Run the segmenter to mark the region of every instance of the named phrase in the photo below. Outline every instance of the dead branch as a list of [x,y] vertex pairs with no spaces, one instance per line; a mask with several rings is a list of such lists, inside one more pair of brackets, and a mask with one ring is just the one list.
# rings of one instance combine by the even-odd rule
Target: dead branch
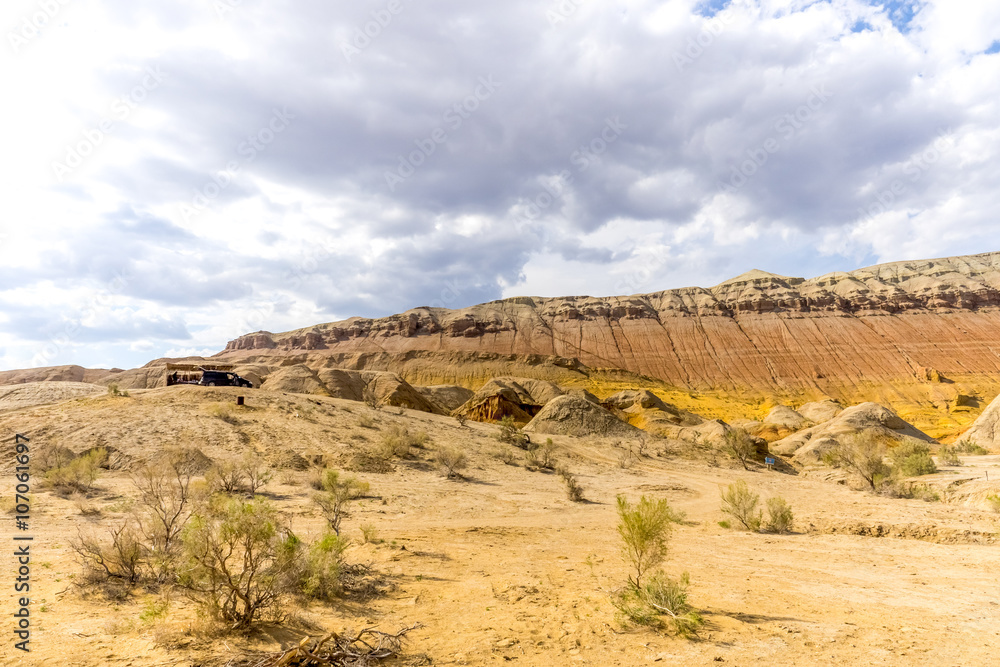
[[323,665],[338,667],[364,667],[399,655],[406,634],[423,626],[419,623],[403,629],[394,634],[383,632],[373,628],[366,628],[356,633],[347,632],[343,634],[331,632],[315,641],[308,637],[303,638],[298,646],[287,650],[258,657],[245,657],[230,661],[225,667],[317,667]]

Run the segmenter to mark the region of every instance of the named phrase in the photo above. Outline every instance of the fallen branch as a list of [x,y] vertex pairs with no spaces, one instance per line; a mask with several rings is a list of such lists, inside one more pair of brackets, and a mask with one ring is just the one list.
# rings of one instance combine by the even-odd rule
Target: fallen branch
[[308,637],[303,638],[298,646],[281,652],[269,654],[259,658],[243,658],[228,662],[226,667],[316,667],[321,666],[348,667],[363,667],[400,655],[402,642],[406,634],[420,627],[420,624],[415,624],[393,634],[380,631],[373,628],[366,628],[356,634],[346,633],[341,635],[333,631],[315,641]]

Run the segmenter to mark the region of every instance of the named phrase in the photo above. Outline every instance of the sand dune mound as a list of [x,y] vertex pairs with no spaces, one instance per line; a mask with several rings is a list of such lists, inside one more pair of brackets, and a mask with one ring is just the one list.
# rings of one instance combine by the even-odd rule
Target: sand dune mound
[[595,435],[611,435],[626,436],[638,433],[638,429],[619,419],[607,409],[579,395],[568,394],[556,397],[549,401],[523,430],[530,433],[572,435],[576,436]]
[[902,419],[894,411],[875,403],[863,403],[863,404],[846,409],[833,419],[813,427],[804,430],[771,444],[770,451],[785,456],[791,456],[799,463],[818,463],[824,453],[837,446],[842,437],[867,431],[883,436],[896,443],[900,443],[908,439],[931,443],[936,443],[934,439],[914,427]]
[[1000,446],[1000,396],[998,396],[982,413],[968,430],[960,438],[964,440],[969,440],[982,447],[993,451]]
[[431,402],[450,412],[460,407],[471,398],[476,393],[465,387],[454,385],[434,385],[432,386],[418,386],[414,387],[422,396]]
[[261,387],[265,389],[304,394],[316,394],[362,402],[370,392],[381,405],[407,408],[431,413],[444,414],[445,410],[425,397],[407,382],[395,373],[379,371],[358,371],[333,368],[324,368],[316,371],[303,363],[290,366],[278,367],[267,375]]
[[[491,379],[460,407],[455,412],[473,420],[486,422],[497,421],[507,416],[512,416],[517,422],[527,422],[540,412],[544,406],[565,393],[557,385],[545,381],[527,378],[500,377]],[[589,402],[587,399],[580,397],[582,401]]]
[[0,411],[17,409],[60,402],[79,397],[105,393],[107,389],[100,385],[81,382],[49,381],[39,381],[12,385],[0,385]]
[[844,410],[844,406],[832,399],[827,399],[822,401],[806,403],[797,409],[798,414],[816,424],[820,424],[834,418]]

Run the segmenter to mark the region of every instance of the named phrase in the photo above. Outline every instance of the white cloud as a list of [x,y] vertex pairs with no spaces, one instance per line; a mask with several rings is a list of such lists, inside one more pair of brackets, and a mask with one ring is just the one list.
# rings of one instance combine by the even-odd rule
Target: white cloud
[[[991,250],[1000,229],[995,217],[1000,189],[1000,54],[984,54],[1000,36],[1000,6],[979,2],[874,2],[634,0],[583,4],[553,25],[543,6],[524,0],[490,4],[432,0],[410,4],[349,62],[340,47],[381,3],[240,3],[222,17],[199,0],[148,6],[114,0],[66,4],[40,34],[11,47],[38,4],[19,0],[0,9],[8,49],[0,48],[0,87],[20,93],[0,113],[8,138],[0,171],[0,244],[6,256],[0,271],[0,365],[28,365],[67,322],[82,321],[82,329],[50,358],[61,363],[134,365],[158,354],[219,350],[228,338],[256,328],[280,330],[351,315],[381,315],[432,302],[460,306],[505,295],[635,292],[722,280],[751,268],[810,275],[866,262]],[[385,177],[416,151],[419,164],[391,191]],[[88,303],[122,272],[132,277],[106,302],[91,310]],[[53,169],[73,152],[87,153],[67,175]],[[277,109],[289,117],[279,132],[270,125]],[[950,144],[929,160],[942,131]]]

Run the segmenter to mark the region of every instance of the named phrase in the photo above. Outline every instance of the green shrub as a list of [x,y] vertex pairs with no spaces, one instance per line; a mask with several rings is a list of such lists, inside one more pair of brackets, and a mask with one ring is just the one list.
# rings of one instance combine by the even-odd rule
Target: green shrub
[[936,473],[937,469],[931,456],[929,447],[925,443],[913,441],[906,441],[893,448],[889,454],[892,464],[892,469],[895,474],[901,477],[912,477]]
[[288,558],[297,557],[298,561],[295,583],[300,593],[310,598],[330,601],[341,596],[343,592],[341,579],[344,568],[344,553],[350,544],[348,540],[334,533],[327,532],[305,550],[298,545],[289,548],[294,552]]
[[637,504],[631,505],[623,495],[616,497],[619,521],[617,529],[622,542],[622,550],[625,559],[635,573],[629,575],[629,580],[634,586],[638,587],[644,574],[664,561],[668,551],[667,542],[672,531],[674,513],[665,499],[655,500],[642,496]]
[[827,464],[844,469],[862,480],[872,491],[876,490],[892,471],[884,462],[887,449],[885,436],[874,430],[865,430],[858,433],[850,434],[841,437],[838,446],[825,454],[823,459]]
[[986,497],[995,512],[1000,513],[1000,495],[996,494],[991,494]]
[[675,581],[660,570],[648,578],[641,587],[628,586],[613,597],[612,602],[626,620],[634,624],[660,628],[669,625],[678,634],[685,637],[692,637],[703,623],[703,619],[688,602],[689,575],[685,572]]
[[410,456],[412,447],[425,447],[429,440],[427,433],[422,431],[412,435],[406,427],[398,424],[393,424],[383,434],[377,449],[377,454],[386,461],[392,458],[406,458]]
[[353,477],[341,477],[338,471],[327,469],[322,473],[321,482],[323,492],[315,495],[313,499],[320,509],[330,528],[336,535],[340,534],[342,519],[348,516],[348,506],[350,502],[367,494],[370,488],[369,483],[360,481]]
[[756,454],[756,444],[754,438],[746,430],[739,428],[733,428],[725,433],[724,438],[724,450],[726,454],[740,463],[745,470],[749,470],[749,462],[755,458]]
[[984,455],[989,454],[988,450],[974,443],[971,440],[965,439],[956,443],[955,446],[956,451],[961,454],[974,455]]
[[745,481],[739,480],[721,491],[721,511],[736,520],[747,530],[755,532],[760,529],[762,522],[762,511],[758,508],[760,495],[750,490]]
[[215,512],[202,512],[194,515],[182,534],[185,564],[180,569],[179,583],[214,615],[237,629],[245,629],[268,617],[277,617],[283,596],[298,566],[298,542],[284,524],[276,508],[259,498],[248,502],[229,500]]

